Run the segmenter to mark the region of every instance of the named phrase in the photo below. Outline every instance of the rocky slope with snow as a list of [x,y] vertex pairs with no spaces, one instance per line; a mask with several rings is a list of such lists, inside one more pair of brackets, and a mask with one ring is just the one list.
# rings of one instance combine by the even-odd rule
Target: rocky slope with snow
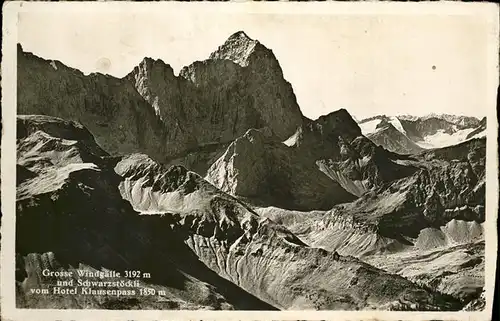
[[372,118],[365,120],[359,124],[362,129],[363,134],[376,144],[394,152],[402,154],[411,154],[418,153],[424,149],[418,145],[408,137],[400,122],[394,117],[379,116],[379,117]]
[[475,117],[450,115],[446,114],[440,115],[432,114],[424,117],[419,117],[406,115],[389,117],[384,115],[372,117],[359,121],[363,134],[369,138],[378,145],[382,146],[392,151],[403,154],[413,154],[418,153],[426,149],[439,148],[455,145],[465,141],[473,137],[477,138],[484,134],[486,124],[485,119],[481,121]]
[[316,164],[327,176],[336,181],[348,191],[358,197],[371,190],[379,187],[392,181],[412,174],[417,169],[410,166],[400,166],[396,160],[407,157],[393,153],[375,144],[363,135],[360,128],[345,109],[341,109],[321,117],[317,120],[306,123],[296,131],[294,144],[290,144],[291,148],[305,157],[315,160]]

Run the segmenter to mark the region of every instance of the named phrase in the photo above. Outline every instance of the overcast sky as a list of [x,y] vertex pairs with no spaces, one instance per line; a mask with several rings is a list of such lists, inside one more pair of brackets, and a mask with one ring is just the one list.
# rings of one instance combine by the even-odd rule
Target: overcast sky
[[71,12],[51,10],[21,13],[19,17],[18,38],[24,49],[47,59],[55,59],[86,73],[97,71],[119,77],[126,75],[146,56],[161,59],[172,66],[176,75],[183,66],[197,60],[205,59],[234,32],[242,30],[272,50],[281,64],[285,77],[292,85],[303,113],[313,119],[343,107],[358,119],[378,114],[396,115],[401,114],[423,115],[434,112],[482,116],[486,113],[486,106],[491,100],[491,74],[496,72],[489,63],[496,44],[487,44],[496,27],[480,16],[454,15],[417,15],[275,14],[257,13],[251,14],[193,10],[160,10],[153,7],[150,11],[123,10],[119,13],[98,13],[90,11]]

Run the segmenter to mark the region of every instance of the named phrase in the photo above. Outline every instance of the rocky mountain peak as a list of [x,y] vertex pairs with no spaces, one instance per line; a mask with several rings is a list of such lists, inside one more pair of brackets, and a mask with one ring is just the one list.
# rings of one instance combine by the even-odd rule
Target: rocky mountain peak
[[234,33],[226,40],[225,45],[227,44],[234,43],[258,43],[258,41],[251,38],[243,31],[242,32],[241,30]]
[[341,137],[346,140],[350,141],[359,136],[362,135],[361,130],[357,123],[348,112],[346,109],[341,109],[322,116],[307,125],[314,132],[320,132],[322,136],[327,137]]
[[168,99],[163,98],[168,97],[170,93],[169,87],[176,87],[177,78],[174,74],[173,68],[168,64],[164,63],[161,59],[153,59],[146,56],[125,78],[132,82],[137,91],[155,110],[155,114],[161,118],[163,118],[168,114],[172,114],[173,110],[170,106],[173,103]]
[[378,129],[383,128],[388,126],[392,126],[392,125],[389,121],[389,119],[385,116],[383,116],[379,119],[381,120],[380,123],[377,124],[376,129]]
[[139,64],[139,65],[134,68],[134,70],[127,75],[127,77],[136,76],[141,72],[150,72],[148,73],[160,72],[168,74],[174,74],[173,69],[170,65],[164,62],[160,59],[154,59],[149,57],[145,57]]
[[163,162],[180,157],[203,146],[229,143],[244,134],[248,129],[269,127],[280,139],[286,139],[302,124],[303,118],[291,85],[285,80],[279,63],[270,50],[261,45],[258,41],[250,39],[244,32],[236,32],[205,61],[193,63],[183,69],[179,76],[174,75],[172,67],[159,59],[145,58],[123,79],[100,75],[86,75],[61,63],[43,59],[22,51],[22,47],[18,45],[18,86],[25,89],[18,92],[18,114],[43,114],[77,121],[88,127],[95,136],[98,143],[111,154],[123,154],[135,152],[146,153],[154,159]]
[[251,56],[259,52],[266,54],[271,54],[273,59],[276,59],[269,49],[262,45],[259,41],[252,39],[243,31],[238,31],[230,36],[223,45],[219,46],[217,50],[210,55],[210,59],[219,60],[229,60],[243,67],[249,66],[251,60]]

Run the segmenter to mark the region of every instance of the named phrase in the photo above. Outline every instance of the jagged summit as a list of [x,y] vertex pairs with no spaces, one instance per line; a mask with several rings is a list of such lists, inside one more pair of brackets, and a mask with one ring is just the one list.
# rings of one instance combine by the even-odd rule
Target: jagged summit
[[258,41],[251,38],[243,31],[241,30],[232,34],[226,41],[226,43],[233,41],[245,41],[254,42],[258,42]]
[[159,68],[167,70],[170,70],[173,75],[173,69],[170,64],[166,63],[161,59],[155,59],[151,57],[144,57],[138,65],[126,76],[124,77],[130,77],[130,75],[136,73],[137,68],[145,68],[147,67],[151,69],[152,68]]
[[160,59],[144,58],[138,66],[123,79],[97,74],[86,75],[61,63],[40,58],[19,48],[17,65],[18,85],[22,90],[18,91],[18,114],[42,114],[78,121],[90,129],[103,149],[113,154],[144,153],[161,162],[168,162],[172,159],[185,156],[187,152],[195,150],[200,146],[226,144],[245,133],[248,129],[269,127],[281,140],[289,137],[302,122],[302,115],[291,86],[284,78],[279,63],[270,50],[243,33],[235,33],[208,60],[191,64],[183,69],[186,74],[175,75],[171,66]]
[[[241,66],[245,67],[249,65],[252,55],[258,52],[262,52],[268,54],[272,52],[260,43],[260,42],[251,38],[243,31],[238,31],[230,36],[223,45],[219,46],[217,50],[212,53],[209,58],[217,60],[220,59],[225,59],[230,60],[236,63]],[[271,58],[276,59],[273,54]]]
[[295,142],[291,145],[306,145],[310,147],[317,146],[319,142],[325,143],[326,141],[329,149],[333,141],[337,142],[340,136],[341,138],[349,142],[362,134],[359,126],[346,109],[343,108],[322,116],[313,121],[305,121],[297,130],[292,137],[287,140],[287,144],[291,144],[291,139]]
[[346,109],[342,108],[326,115],[320,116],[315,122],[328,130],[337,131],[343,131],[342,135],[347,135],[352,136],[349,138],[354,138],[361,135],[361,130],[357,123]]
[[412,121],[419,120],[425,120],[433,118],[442,119],[455,124],[462,124],[464,125],[470,123],[476,123],[480,120],[478,117],[462,115],[455,115],[443,113],[431,113],[424,116],[402,115],[396,116],[400,119],[408,120]]
[[[166,63],[161,59],[156,59],[149,57],[144,57],[138,65],[128,74],[124,78],[129,80],[133,82],[139,81],[140,83],[141,78],[146,79],[153,78],[151,77],[175,78],[174,74],[174,70],[170,64]],[[140,92],[143,96],[145,95],[138,90]]]

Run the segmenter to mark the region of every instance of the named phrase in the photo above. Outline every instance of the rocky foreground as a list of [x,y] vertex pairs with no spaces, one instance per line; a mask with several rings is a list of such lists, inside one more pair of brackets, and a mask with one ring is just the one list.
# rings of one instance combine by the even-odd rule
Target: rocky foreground
[[[351,256],[343,256],[320,248],[310,247],[284,226],[258,214],[242,202],[218,189],[198,175],[180,166],[166,168],[144,155],[137,154],[121,157],[111,157],[96,145],[90,133],[77,124],[46,116],[18,116],[18,162],[17,235],[31,237],[18,237],[16,244],[19,262],[16,274],[18,281],[18,305],[34,307],[101,307],[249,309],[375,309],[446,310],[459,308],[458,302],[452,298],[421,287],[404,278],[373,267]],[[166,296],[145,299],[139,296],[111,300],[99,297],[51,295],[42,297],[29,293],[33,286],[50,288],[54,281],[40,276],[42,268],[70,270],[78,268],[115,270],[134,269],[148,271],[153,276],[147,285],[165,290]]]

